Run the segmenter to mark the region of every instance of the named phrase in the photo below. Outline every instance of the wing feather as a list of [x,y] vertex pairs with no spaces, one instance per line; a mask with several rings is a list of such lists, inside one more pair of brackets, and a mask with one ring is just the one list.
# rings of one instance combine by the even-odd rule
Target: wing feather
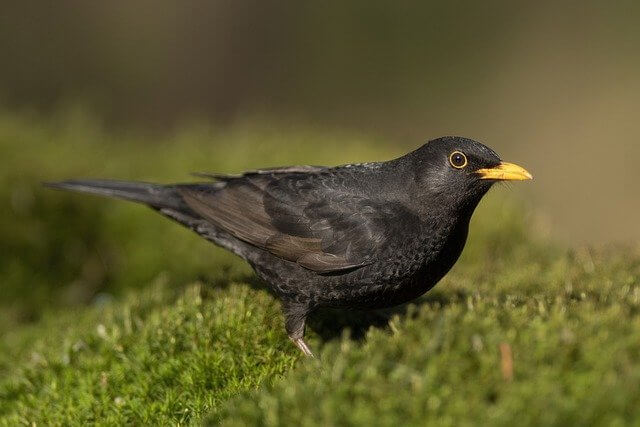
[[388,222],[398,218],[416,224],[417,218],[402,205],[348,192],[349,185],[336,186],[316,172],[323,170],[315,167],[295,167],[272,172],[267,171],[255,172],[214,184],[179,185],[178,191],[188,206],[203,218],[240,239],[284,259],[291,261],[321,274],[345,272],[362,267],[374,261],[390,239],[397,238],[397,230]]

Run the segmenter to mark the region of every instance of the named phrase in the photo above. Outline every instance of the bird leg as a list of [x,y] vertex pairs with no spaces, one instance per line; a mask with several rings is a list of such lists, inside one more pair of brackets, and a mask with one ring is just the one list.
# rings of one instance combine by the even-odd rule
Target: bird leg
[[312,351],[303,339],[304,335],[306,316],[308,311],[306,307],[295,304],[285,304],[283,306],[283,311],[285,319],[285,328],[290,339],[306,356],[315,357]]

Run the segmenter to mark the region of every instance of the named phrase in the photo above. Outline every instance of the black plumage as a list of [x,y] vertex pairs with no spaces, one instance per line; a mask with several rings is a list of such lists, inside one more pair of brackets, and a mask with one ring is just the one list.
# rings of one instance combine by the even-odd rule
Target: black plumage
[[46,184],[54,188],[84,192],[139,202],[190,228],[203,237],[245,259],[281,300],[288,335],[305,354],[312,355],[303,339],[305,319],[316,307],[331,307],[371,309],[397,305],[418,297],[433,287],[452,267],[463,250],[472,213],[481,199],[496,181],[530,179],[531,175],[517,165],[501,162],[495,152],[476,141],[458,137],[445,137],[431,141],[407,155],[386,162],[354,164],[332,167],[306,166],[258,170],[235,176],[212,174],[200,174],[215,182],[170,185],[104,180],[77,180]]

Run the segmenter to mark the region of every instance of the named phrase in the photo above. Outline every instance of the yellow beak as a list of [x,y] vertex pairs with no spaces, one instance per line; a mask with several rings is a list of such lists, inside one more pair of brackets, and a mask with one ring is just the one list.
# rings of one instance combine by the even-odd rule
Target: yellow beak
[[509,181],[528,180],[533,179],[533,176],[525,169],[515,164],[505,162],[501,162],[499,165],[493,168],[480,169],[475,172],[480,175],[480,179],[487,179]]

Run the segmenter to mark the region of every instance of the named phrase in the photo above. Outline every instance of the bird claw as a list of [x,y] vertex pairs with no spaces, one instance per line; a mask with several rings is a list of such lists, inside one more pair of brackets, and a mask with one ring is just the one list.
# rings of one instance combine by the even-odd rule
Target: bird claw
[[305,354],[303,355],[310,357],[315,358],[315,356],[309,347],[306,343],[302,338],[291,338],[291,339],[296,346]]

